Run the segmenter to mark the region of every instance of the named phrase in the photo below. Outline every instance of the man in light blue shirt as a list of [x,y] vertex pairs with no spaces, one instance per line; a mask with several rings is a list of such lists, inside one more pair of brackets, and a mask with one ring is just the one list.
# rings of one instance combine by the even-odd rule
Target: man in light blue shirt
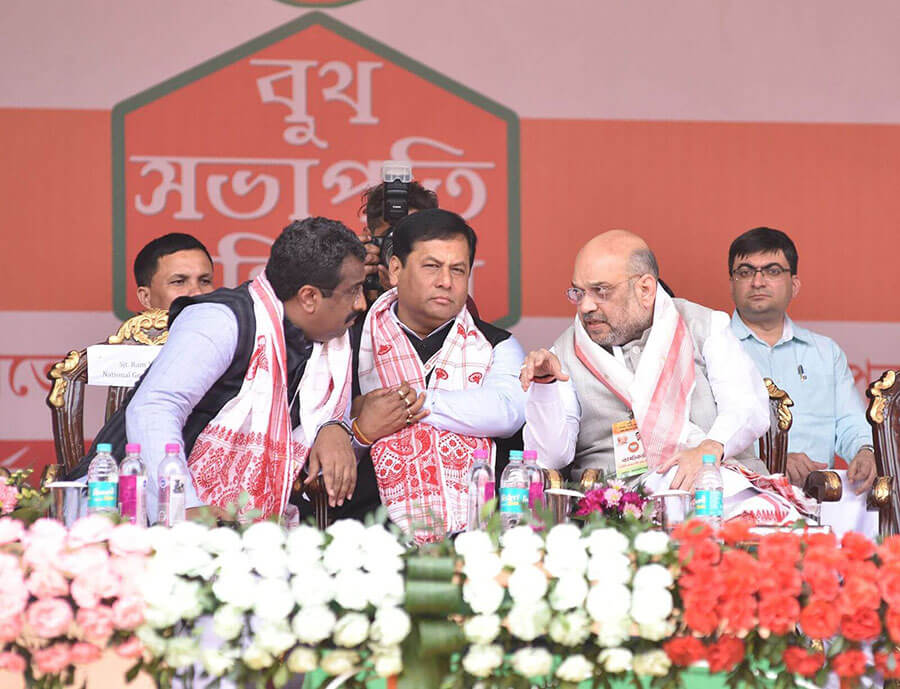
[[787,235],[778,230],[761,227],[746,232],[733,242],[729,251],[729,267],[732,295],[736,307],[731,324],[733,331],[755,363],[762,376],[771,378],[779,388],[784,389],[794,402],[794,420],[789,436],[787,474],[792,483],[801,487],[810,471],[832,466],[835,453],[849,463],[848,476],[859,495],[870,488],[877,474],[870,429],[866,421],[863,402],[855,389],[845,354],[833,340],[795,325],[786,313],[789,302],[799,293],[800,281],[797,275],[798,256],[795,245]]

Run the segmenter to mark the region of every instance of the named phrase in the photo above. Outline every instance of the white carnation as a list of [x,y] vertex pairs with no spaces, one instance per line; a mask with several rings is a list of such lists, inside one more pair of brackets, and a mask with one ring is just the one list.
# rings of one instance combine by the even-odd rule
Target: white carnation
[[629,583],[632,576],[632,565],[630,560],[627,556],[620,553],[616,553],[607,556],[595,555],[588,562],[587,578],[597,586],[606,587]]
[[241,550],[242,541],[241,536],[233,529],[225,527],[218,527],[207,532],[203,545],[207,552],[216,555],[221,555],[230,552]]
[[377,610],[370,631],[370,638],[378,644],[390,646],[400,644],[407,636],[411,629],[411,621],[407,613],[400,607],[382,607]]
[[318,656],[316,652],[311,649],[304,647],[296,647],[288,656],[286,662],[288,670],[293,673],[305,674],[314,671],[318,666]]
[[520,675],[526,678],[542,677],[548,674],[552,668],[553,656],[549,651],[543,648],[537,648],[527,647],[518,649],[512,656],[511,661],[513,669]]
[[281,579],[263,579],[258,582],[253,608],[256,615],[265,620],[277,620],[287,618],[296,605],[294,596],[287,582]]
[[589,590],[588,585],[583,576],[579,575],[566,575],[558,579],[549,597],[550,604],[553,609],[559,611],[563,611],[582,607]]
[[349,610],[363,610],[369,602],[369,578],[359,569],[350,569],[339,572],[334,578],[335,600],[342,608]]
[[635,539],[634,544],[634,548],[638,551],[646,553],[652,556],[664,554],[668,549],[670,542],[670,537],[663,531],[651,530],[640,533]]
[[400,605],[405,597],[405,582],[401,572],[386,570],[371,572],[366,575],[366,588],[368,600],[372,606],[377,607],[392,605]]
[[633,662],[633,669],[636,675],[641,676],[665,676],[668,672],[671,665],[671,662],[666,652],[660,649],[650,651],[635,655]]
[[660,641],[669,637],[674,633],[675,625],[671,621],[665,620],[659,620],[639,625],[639,636],[650,641]]
[[198,640],[192,637],[180,636],[175,636],[167,641],[164,658],[167,665],[172,668],[177,669],[182,669],[192,665],[201,659],[201,652]]
[[495,546],[489,535],[483,531],[470,531],[459,534],[454,541],[454,546],[457,554],[465,558],[471,557],[477,557],[486,554],[495,552]]
[[288,575],[288,559],[287,554],[280,548],[278,549],[255,549],[248,551],[248,557],[253,567],[260,576],[271,579],[286,579]]
[[197,522],[187,520],[177,523],[169,529],[169,538],[172,544],[183,546],[194,549],[203,549],[209,537],[209,529]]
[[292,573],[301,574],[306,570],[320,563],[322,555],[320,548],[324,543],[324,534],[311,526],[301,525],[289,531],[286,540],[286,553],[288,557],[288,566]]
[[539,601],[535,603],[519,604],[514,604],[507,617],[506,621],[511,634],[524,641],[532,641],[536,638],[546,633],[552,614],[549,605],[544,601]]
[[464,633],[467,640],[473,643],[480,644],[488,644],[495,640],[500,631],[500,617],[494,614],[489,615],[476,615],[466,621],[463,628]]
[[219,555],[215,562],[216,569],[223,575],[250,575],[252,568],[252,564],[247,553],[242,550],[228,550]]
[[243,533],[242,537],[245,549],[249,550],[253,550],[257,549],[267,551],[281,550],[285,543],[285,531],[279,524],[269,521],[261,521],[253,524]]
[[545,546],[547,553],[549,554],[559,551],[566,553],[577,549],[584,549],[584,545],[581,541],[581,531],[579,527],[571,523],[566,523],[553,526],[547,535]]
[[543,540],[530,527],[525,525],[515,527],[503,533],[501,540],[502,546],[501,559],[504,565],[514,568],[521,565],[534,564],[540,560],[543,547]]
[[171,600],[167,603],[168,609],[172,611],[176,617],[186,620],[192,620],[200,616],[203,612],[203,604],[204,600],[203,585],[199,582],[177,578],[174,583]]
[[228,570],[223,570],[212,584],[212,590],[216,597],[221,601],[241,609],[248,609],[253,606],[256,596],[257,578],[253,575],[239,570],[232,572]]
[[360,544],[346,540],[339,540],[335,539],[323,550],[322,562],[326,570],[332,573],[338,573],[346,571],[360,569],[366,562],[365,552]]
[[596,636],[598,646],[605,648],[620,646],[630,638],[633,623],[631,619],[627,617],[617,619],[612,619],[601,621],[596,623]]
[[673,584],[673,577],[667,568],[658,564],[649,564],[641,567],[635,573],[632,583],[632,588],[636,594],[638,590],[647,589],[665,589],[669,587]]
[[244,664],[251,669],[257,670],[269,667],[274,663],[274,657],[255,643],[256,642],[252,642],[243,652],[241,658]]
[[373,660],[375,673],[380,677],[388,677],[398,675],[402,672],[403,667],[401,650],[399,646],[385,649],[373,654],[372,658]]
[[213,615],[213,630],[217,636],[223,640],[228,641],[237,637],[243,629],[245,623],[244,612],[240,609],[230,605],[225,605],[218,608]]
[[467,581],[463,586],[463,599],[476,614],[490,614],[496,612],[503,600],[505,591],[495,580],[479,580],[477,581]]
[[336,676],[355,671],[359,660],[359,654],[353,651],[339,649],[328,652],[321,661],[320,665],[321,669],[329,675]]
[[326,605],[333,600],[335,592],[335,580],[322,566],[315,566],[292,578],[291,583],[291,588],[295,599],[300,606],[313,605]]
[[380,524],[376,524],[366,528],[366,537],[363,543],[363,548],[366,559],[366,569],[373,571],[377,569],[383,569],[389,566],[398,570],[402,567],[402,557],[406,551],[393,534]]
[[164,655],[166,647],[166,639],[160,635],[148,624],[144,624],[137,628],[135,634],[147,650],[155,657],[159,657]]
[[361,521],[353,519],[343,519],[335,522],[327,527],[325,531],[327,535],[331,536],[334,542],[342,541],[348,544],[363,546],[367,538],[366,528]]
[[211,555],[200,547],[179,544],[174,546],[171,551],[174,562],[173,571],[191,577],[197,576],[206,578],[210,577],[215,570],[215,561]]
[[673,600],[670,592],[665,589],[641,589],[635,591],[630,610],[630,615],[637,624],[652,624],[668,618],[673,608]]
[[561,550],[557,550],[546,555],[544,559],[544,567],[551,575],[558,578],[568,576],[583,576],[587,570],[588,564],[588,556],[584,548],[578,547],[567,553]]
[[330,636],[337,620],[333,612],[327,606],[306,606],[296,613],[292,621],[292,629],[299,640],[304,644],[316,645]]
[[254,637],[254,641],[261,649],[266,651],[275,656],[279,656],[295,644],[296,638],[286,621],[280,620],[276,622],[270,621],[263,622],[256,631]]
[[508,582],[508,590],[514,602],[519,603],[534,602],[543,598],[546,593],[548,586],[547,575],[535,565],[520,565],[510,576]]
[[615,674],[630,671],[632,667],[633,654],[626,648],[617,647],[615,648],[609,648],[601,651],[598,657],[598,663],[604,667],[604,671]]
[[624,553],[628,551],[630,543],[628,538],[624,534],[613,528],[601,528],[591,532],[587,537],[588,548],[592,555],[611,555],[615,553]]
[[237,655],[236,651],[209,648],[201,650],[201,661],[207,673],[214,677],[220,677],[226,674],[233,668]]
[[558,678],[568,682],[575,682],[579,683],[591,677],[593,673],[593,664],[581,654],[575,654],[567,657],[557,669],[555,674]]
[[631,605],[631,592],[625,585],[617,585],[609,587],[602,587],[594,585],[590,590],[587,597],[586,610],[595,621],[617,620],[627,616]]
[[575,610],[570,612],[556,615],[549,624],[549,636],[556,642],[566,646],[579,646],[589,637],[591,620],[583,610]]
[[502,564],[499,556],[495,553],[484,553],[477,555],[466,557],[463,568],[463,572],[468,579],[494,579],[502,570]]
[[490,676],[494,670],[501,666],[503,662],[503,648],[498,645],[476,645],[469,646],[469,648],[462,660],[462,665],[466,672],[476,677],[484,678]]
[[340,618],[335,625],[333,632],[333,637],[336,645],[348,648],[351,648],[359,645],[367,639],[369,631],[369,622],[367,617],[359,613],[347,613]]

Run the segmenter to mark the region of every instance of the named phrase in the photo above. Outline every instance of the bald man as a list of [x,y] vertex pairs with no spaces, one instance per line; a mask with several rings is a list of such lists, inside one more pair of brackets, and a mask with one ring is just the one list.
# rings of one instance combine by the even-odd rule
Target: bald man
[[657,259],[642,238],[621,229],[595,236],[577,255],[571,285],[565,294],[578,311],[573,323],[550,348],[529,353],[519,375],[523,388],[529,391],[526,409],[525,447],[538,450],[539,462],[547,468],[569,468],[576,481],[587,468],[601,469],[607,477],[644,478],[655,488],[691,489],[706,453],[719,460],[737,458],[754,477],[765,473],[765,467],[753,454],[754,441],[769,427],[767,394],[753,364],[731,331],[729,316],[683,299],[672,299],[659,287]]

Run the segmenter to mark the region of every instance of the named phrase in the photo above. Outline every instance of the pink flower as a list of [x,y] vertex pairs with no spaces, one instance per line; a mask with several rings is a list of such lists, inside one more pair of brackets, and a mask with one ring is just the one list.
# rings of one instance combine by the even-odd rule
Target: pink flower
[[68,534],[67,544],[70,549],[77,549],[87,545],[100,543],[106,541],[114,530],[114,524],[105,516],[101,514],[94,514],[77,520],[71,527]]
[[0,618],[0,644],[15,641],[20,634],[23,626],[23,616],[19,613],[1,616]]
[[4,652],[0,652],[0,670],[5,670],[14,673],[23,673],[26,667],[26,664],[24,658],[15,652],[6,651]]
[[622,497],[622,492],[614,488],[606,488],[603,494],[604,500],[610,505],[616,505]]
[[93,641],[104,642],[110,637],[114,629],[114,616],[112,607],[102,605],[92,608],[82,608],[78,610],[76,618],[77,623],[86,638]]
[[119,595],[125,597],[138,594],[138,582],[140,577],[146,569],[147,558],[142,555],[131,555],[126,557],[114,556],[110,558],[110,567],[112,572],[117,575],[120,583],[120,590]]
[[80,607],[87,608],[95,607],[101,599],[112,598],[118,596],[121,589],[121,580],[108,563],[104,563],[99,569],[87,571],[77,576],[72,584],[71,593],[73,598]]
[[140,640],[136,637],[132,636],[127,640],[116,647],[115,652],[120,656],[126,658],[138,658],[143,652],[143,646]]
[[88,545],[65,551],[60,556],[58,565],[60,569],[74,578],[83,573],[91,574],[101,568],[105,567],[109,559],[106,549],[102,546],[94,545]]
[[0,519],[0,545],[10,543],[18,540],[24,535],[25,531],[24,525],[20,520],[4,517]]
[[145,533],[145,529],[129,523],[124,523],[115,527],[109,537],[109,549],[113,554],[123,556],[134,555],[138,554],[143,555],[149,554],[151,550],[149,540]]
[[38,671],[43,674],[55,674],[64,670],[70,663],[70,650],[68,644],[62,643],[58,643],[34,652],[32,656],[33,663]]
[[641,518],[642,512],[640,508],[633,504],[626,504],[623,510],[623,514],[629,514],[637,518]]
[[0,612],[5,615],[13,615],[23,611],[29,597],[28,590],[25,584],[19,561],[15,556],[0,552]]
[[33,602],[28,608],[26,615],[26,622],[38,636],[49,639],[62,635],[67,631],[73,619],[72,610],[68,602],[60,598],[45,598]]
[[0,483],[0,513],[7,514],[14,510],[18,502],[19,494],[18,489],[14,486],[3,483]]
[[96,661],[101,657],[101,650],[93,644],[84,642],[77,642],[71,648],[71,663],[83,665]]
[[26,582],[28,590],[36,597],[41,598],[45,598],[57,596],[67,596],[69,592],[68,580],[57,570],[49,566],[44,565],[34,569]]
[[26,546],[22,561],[34,566],[40,566],[45,563],[55,563],[59,558],[64,546],[67,533],[65,527],[59,522],[49,519],[40,519],[32,524],[27,534],[22,539]]
[[117,629],[131,630],[140,625],[143,621],[144,602],[140,597],[132,596],[118,599],[113,606],[114,622]]

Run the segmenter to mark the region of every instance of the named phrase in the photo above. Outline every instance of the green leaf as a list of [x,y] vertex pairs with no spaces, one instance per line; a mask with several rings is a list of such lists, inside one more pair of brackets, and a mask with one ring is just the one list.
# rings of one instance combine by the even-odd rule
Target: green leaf
[[140,658],[126,673],[125,678],[127,683],[131,683],[136,677],[142,668],[143,666],[143,658]]
[[273,675],[272,682],[276,689],[280,689],[285,686],[289,678],[289,672],[286,665],[280,665]]

